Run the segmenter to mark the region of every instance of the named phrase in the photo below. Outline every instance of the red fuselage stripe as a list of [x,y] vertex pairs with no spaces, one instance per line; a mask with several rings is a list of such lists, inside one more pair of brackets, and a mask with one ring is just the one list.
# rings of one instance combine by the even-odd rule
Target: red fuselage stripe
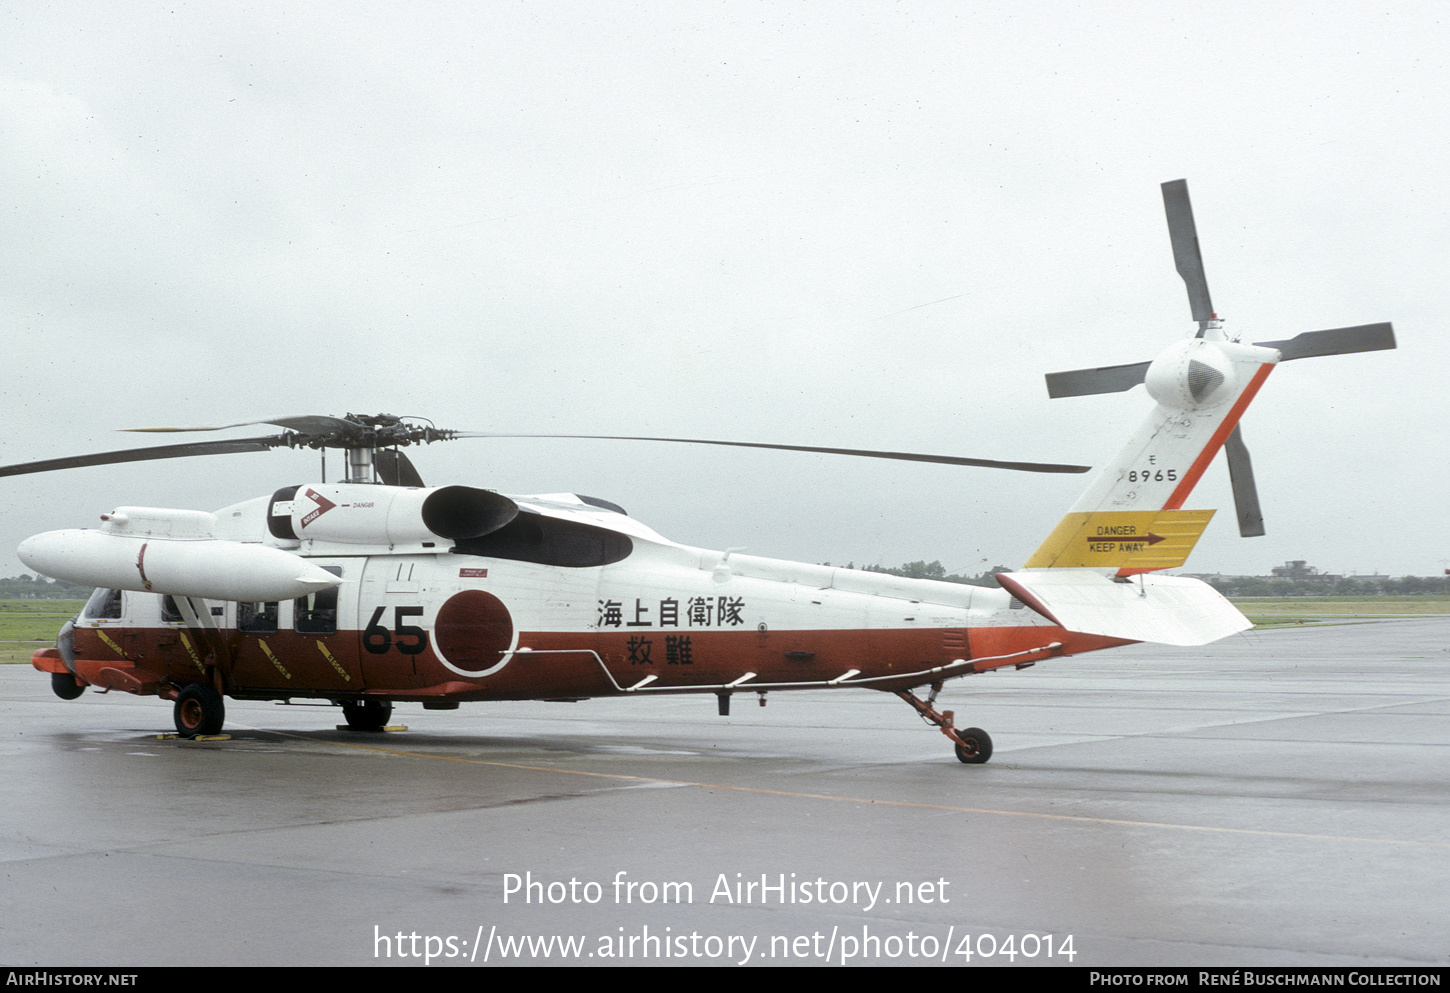
[[[452,672],[442,665],[431,647],[413,656],[364,652],[361,632],[349,629],[321,636],[284,630],[261,637],[227,629],[222,636],[228,650],[216,666],[229,695],[256,698],[312,697],[349,699],[363,693],[381,698],[538,699],[611,695],[648,674],[660,677],[649,689],[683,692],[716,689],[750,671],[758,675],[739,689],[749,693],[755,684],[825,685],[849,669],[858,670],[858,679],[904,679],[903,685],[921,685],[922,671],[964,660],[981,660],[980,670],[1018,664],[1051,654],[1067,655],[1125,644],[1126,640],[1068,632],[1055,625],[1025,624],[988,627],[771,630],[765,643],[756,630],[730,632],[688,631],[690,658],[677,641],[674,665],[667,644],[657,638],[647,659],[637,636],[593,631],[520,633],[520,641],[534,650],[516,654],[506,667],[489,676]],[[157,685],[195,682],[197,664],[179,641],[179,627],[76,627],[74,674],[83,682],[141,694],[155,693]],[[31,664],[54,672],[50,655],[36,654]],[[1054,641],[1062,644],[1056,652],[1031,651]],[[122,642],[138,656],[116,658]]]

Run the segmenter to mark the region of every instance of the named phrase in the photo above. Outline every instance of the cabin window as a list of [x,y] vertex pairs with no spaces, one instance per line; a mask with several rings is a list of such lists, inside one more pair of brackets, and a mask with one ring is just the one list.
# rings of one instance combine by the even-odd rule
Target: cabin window
[[182,616],[178,606],[174,598],[170,595],[162,596],[161,613],[163,623],[178,623],[182,621]]
[[242,633],[261,634],[272,634],[278,632],[278,602],[240,603],[238,613],[238,628]]
[[120,619],[122,615],[122,591],[118,589],[96,589],[89,599],[83,611],[83,616],[88,619]]
[[[317,634],[328,634],[337,632],[338,587],[332,587],[294,600],[294,628],[298,633]],[[329,566],[323,570],[337,576],[342,576],[342,568]]]
[[456,553],[533,562],[546,565],[578,568],[602,566],[625,559],[632,551],[632,541],[628,536],[600,527],[522,511],[514,520],[504,527],[483,536],[461,540],[451,550]]

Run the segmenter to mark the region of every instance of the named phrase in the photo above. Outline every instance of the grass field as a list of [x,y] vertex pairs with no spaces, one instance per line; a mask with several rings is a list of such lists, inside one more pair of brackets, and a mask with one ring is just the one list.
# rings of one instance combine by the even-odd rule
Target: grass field
[[84,605],[85,600],[59,600],[29,599],[25,600],[0,600],[0,663],[29,661],[32,653],[37,649],[54,645],[57,633],[64,622],[75,616]]
[[1450,613],[1450,596],[1427,595],[1423,596],[1383,596],[1234,598],[1232,602],[1257,626],[1267,627],[1297,624],[1429,615]]
[[[1266,627],[1450,613],[1450,596],[1362,596],[1345,597],[1236,598],[1232,601],[1256,626]],[[0,664],[28,662],[35,649],[53,646],[59,628],[85,605],[83,600],[0,600]]]

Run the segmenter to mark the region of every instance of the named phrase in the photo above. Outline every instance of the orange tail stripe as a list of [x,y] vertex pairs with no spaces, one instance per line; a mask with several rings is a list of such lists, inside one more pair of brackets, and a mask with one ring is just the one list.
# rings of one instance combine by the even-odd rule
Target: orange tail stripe
[[1244,411],[1251,402],[1274,367],[1274,363],[1264,363],[1259,369],[1177,487],[1170,496],[1163,509],[1180,509],[1211,461],[1238,423]]

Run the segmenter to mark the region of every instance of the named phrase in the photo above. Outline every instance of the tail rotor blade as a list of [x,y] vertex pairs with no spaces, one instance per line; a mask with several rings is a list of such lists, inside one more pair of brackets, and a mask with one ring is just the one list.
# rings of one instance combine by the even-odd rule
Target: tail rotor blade
[[1162,192],[1176,268],[1186,285],[1194,320],[1201,323],[1215,319],[1208,289],[1193,215],[1185,179],[1162,183]]
[[1076,370],[1046,374],[1049,398],[1056,398],[1125,391],[1144,381],[1149,361],[1123,365]]
[[1223,446],[1228,463],[1241,536],[1246,537],[1264,536],[1265,530],[1249,453],[1243,440],[1240,427],[1236,426]]
[[1302,333],[1290,339],[1256,343],[1262,346],[1277,349],[1282,353],[1282,361],[1303,358],[1397,348],[1391,323],[1374,324]]

